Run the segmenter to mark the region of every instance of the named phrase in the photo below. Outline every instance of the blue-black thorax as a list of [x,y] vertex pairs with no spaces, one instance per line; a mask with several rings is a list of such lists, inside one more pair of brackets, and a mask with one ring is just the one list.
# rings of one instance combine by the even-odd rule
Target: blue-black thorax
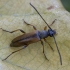
[[56,34],[56,31],[51,29],[47,30],[49,31],[43,30],[44,31],[39,31],[39,35],[40,39],[47,38],[49,35],[51,37]]

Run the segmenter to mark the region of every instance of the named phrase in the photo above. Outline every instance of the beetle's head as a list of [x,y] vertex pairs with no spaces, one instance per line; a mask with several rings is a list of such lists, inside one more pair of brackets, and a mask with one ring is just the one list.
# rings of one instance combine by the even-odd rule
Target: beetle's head
[[56,33],[56,31],[51,29],[49,29],[48,32],[50,37],[54,36]]

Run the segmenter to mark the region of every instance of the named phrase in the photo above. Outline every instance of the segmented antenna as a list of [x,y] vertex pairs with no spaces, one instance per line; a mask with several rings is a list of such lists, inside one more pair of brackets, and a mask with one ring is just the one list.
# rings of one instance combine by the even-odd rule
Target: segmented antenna
[[60,59],[60,62],[62,66],[62,58],[59,50],[57,44],[56,40],[54,36],[53,34],[53,36],[56,46]]
[[[62,58],[59,50],[57,44],[56,40],[54,36],[53,34],[53,36],[56,46],[60,59],[60,62],[62,66]],[[43,20],[51,30],[52,30],[52,29],[44,19],[35,7],[30,3],[30,4],[36,11]]]
[[30,4],[36,11],[43,20],[52,31],[52,29],[51,28],[41,15],[35,7],[30,3]]

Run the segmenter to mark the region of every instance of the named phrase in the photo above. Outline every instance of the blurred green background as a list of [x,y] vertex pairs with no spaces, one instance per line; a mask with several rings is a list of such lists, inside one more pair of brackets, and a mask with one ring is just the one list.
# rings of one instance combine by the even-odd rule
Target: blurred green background
[[62,3],[66,10],[70,12],[70,0],[61,0]]

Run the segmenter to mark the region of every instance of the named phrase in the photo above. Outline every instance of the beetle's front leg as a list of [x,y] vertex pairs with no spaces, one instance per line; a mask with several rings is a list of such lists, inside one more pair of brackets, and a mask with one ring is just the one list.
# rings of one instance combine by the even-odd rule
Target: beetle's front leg
[[44,44],[42,40],[40,40],[43,47],[43,51],[45,58],[49,61],[45,54],[44,49]]
[[5,30],[1,28],[0,29],[1,29],[6,32],[13,33],[17,31],[21,31],[23,33],[27,33],[21,29],[19,29],[12,31]]
[[13,52],[4,59],[1,61],[4,61],[5,60],[13,54],[21,50],[26,48],[28,46],[24,46],[24,47],[20,49]]
[[34,30],[37,30],[35,26],[31,24],[27,23],[23,18],[24,23],[28,25],[33,26]]
[[45,25],[44,30],[47,30],[47,26],[46,27]]
[[[56,19],[48,26],[52,26],[55,22],[57,19]],[[46,27],[45,25],[44,30],[47,30],[47,26]]]
[[49,25],[52,26],[54,24],[57,19],[56,19]]

